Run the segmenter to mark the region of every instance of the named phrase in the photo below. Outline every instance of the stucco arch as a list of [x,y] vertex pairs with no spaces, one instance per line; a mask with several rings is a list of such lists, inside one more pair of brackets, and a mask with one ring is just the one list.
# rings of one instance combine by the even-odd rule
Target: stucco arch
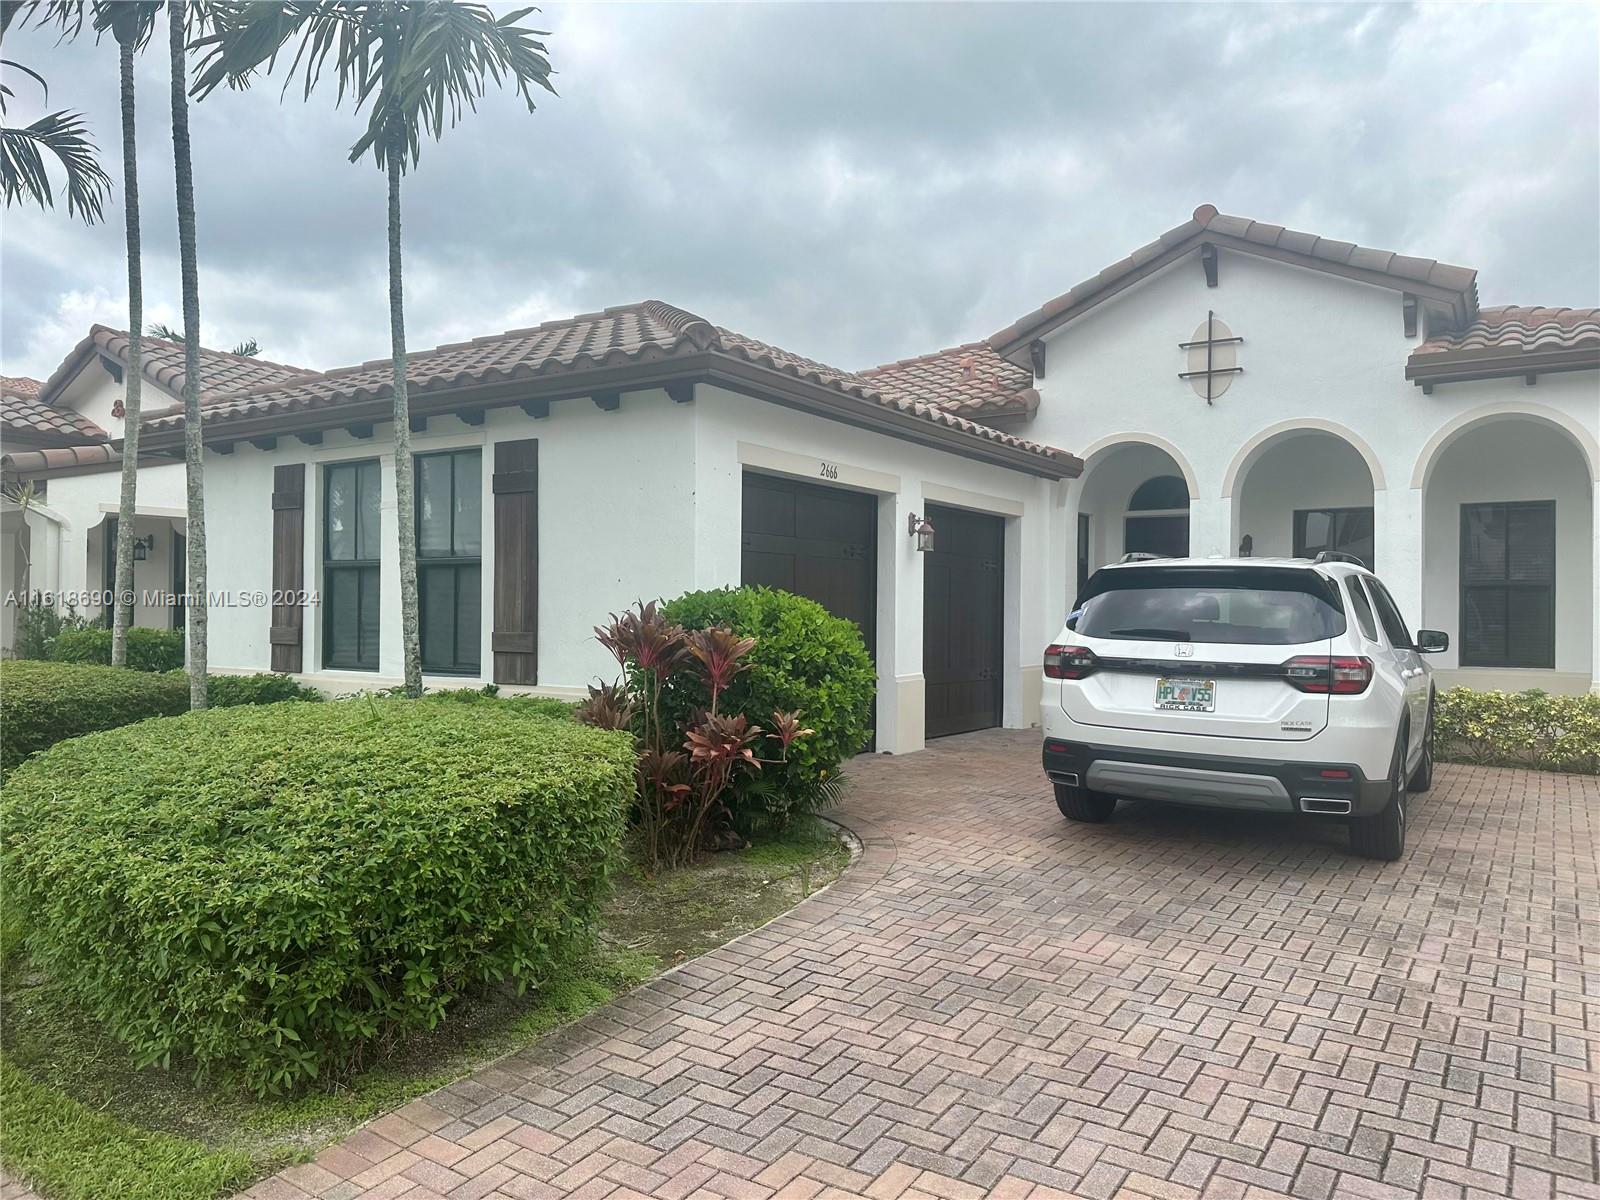
[[1077,482],[1082,483],[1096,463],[1097,457],[1126,444],[1145,444],[1164,452],[1178,467],[1188,488],[1191,501],[1199,501],[1200,491],[1196,474],[1187,459],[1174,443],[1155,434],[1139,432],[1130,432],[1109,435],[1098,440],[1085,448],[1080,457],[1084,465]]
[[1600,481],[1600,449],[1593,435],[1568,414],[1544,405],[1522,402],[1501,402],[1480,407],[1458,415],[1437,430],[1424,446],[1418,457],[1411,476],[1410,486],[1415,489],[1424,488],[1431,472],[1443,451],[1463,433],[1482,423],[1501,420],[1531,420],[1553,426],[1566,434],[1584,456],[1591,480]]
[[1374,491],[1386,488],[1384,472],[1375,452],[1367,442],[1347,427],[1321,418],[1308,417],[1281,421],[1262,430],[1248,440],[1231,461],[1224,476],[1221,498],[1227,500],[1234,496],[1239,482],[1256,459],[1271,445],[1288,436],[1298,433],[1323,433],[1339,438],[1358,453],[1366,463]]

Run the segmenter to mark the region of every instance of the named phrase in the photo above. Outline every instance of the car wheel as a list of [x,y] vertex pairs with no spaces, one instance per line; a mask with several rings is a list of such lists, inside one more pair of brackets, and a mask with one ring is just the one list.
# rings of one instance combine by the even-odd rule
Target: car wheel
[[1111,815],[1116,805],[1116,798],[1081,787],[1058,783],[1054,785],[1056,801],[1060,812],[1066,817],[1077,822],[1104,823]]
[[1411,793],[1418,794],[1427,792],[1431,787],[1434,764],[1434,735],[1433,702],[1430,696],[1426,729],[1424,734],[1422,755],[1417,768],[1408,782],[1408,788]]
[[1351,818],[1351,848],[1361,856],[1383,861],[1397,861],[1404,853],[1407,812],[1407,777],[1404,752],[1405,735],[1402,731],[1391,774],[1392,795],[1388,803],[1375,815]]

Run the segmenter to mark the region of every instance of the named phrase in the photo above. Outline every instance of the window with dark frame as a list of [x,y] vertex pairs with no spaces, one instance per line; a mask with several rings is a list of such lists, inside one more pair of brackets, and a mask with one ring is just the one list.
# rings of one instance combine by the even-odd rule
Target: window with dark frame
[[323,474],[323,663],[326,668],[376,670],[378,666],[380,621],[381,473],[377,459],[327,465]]
[[1314,558],[1320,551],[1334,551],[1355,556],[1370,570],[1375,570],[1375,532],[1374,509],[1370,507],[1300,509],[1294,512],[1293,523],[1294,558]]
[[1555,660],[1555,501],[1469,504],[1461,505],[1460,584],[1460,657],[1462,666],[1553,668]]
[[482,450],[477,447],[416,456],[416,518],[421,660],[423,671],[434,674],[479,674],[481,663]]

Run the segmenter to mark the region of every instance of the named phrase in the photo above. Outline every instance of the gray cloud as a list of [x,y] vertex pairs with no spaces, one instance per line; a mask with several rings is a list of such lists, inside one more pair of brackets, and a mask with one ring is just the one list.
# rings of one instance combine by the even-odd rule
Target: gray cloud
[[[1184,219],[1197,203],[1340,238],[1478,267],[1484,302],[1592,305],[1600,301],[1600,19],[1592,6],[814,4],[726,6],[556,6],[543,14],[560,92],[530,117],[510,96],[493,95],[440,144],[427,146],[404,195],[410,342],[426,346],[654,295],[805,354],[853,368],[985,335]],[[268,82],[245,94],[221,93],[193,108],[205,340],[221,346],[254,335],[269,357],[323,368],[381,356],[386,346],[382,175],[369,163],[345,162],[361,119]],[[0,350],[6,374],[47,374],[93,320],[125,323],[120,207],[92,230],[54,214],[8,210],[0,256]],[[176,324],[178,297],[164,49],[156,44],[140,63],[140,137],[148,312]],[[114,166],[118,133],[114,49],[30,31],[8,38],[8,52],[48,75],[53,104],[84,108]]]

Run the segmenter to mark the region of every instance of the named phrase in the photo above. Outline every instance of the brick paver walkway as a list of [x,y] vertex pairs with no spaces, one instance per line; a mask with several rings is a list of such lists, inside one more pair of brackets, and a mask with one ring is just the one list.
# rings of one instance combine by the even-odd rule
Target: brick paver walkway
[[1125,805],[1108,826],[1072,826],[1057,815],[1037,765],[1038,734],[997,732],[942,740],[922,755],[859,762],[843,819],[865,842],[861,859],[834,888],[757,932],[641,989],[557,1036],[407,1107],[248,1193],[252,1200],[606,1197],[742,1197],[1217,1196],[1596,1196],[1600,1076],[1600,779],[1444,766],[1434,792],[1414,798],[1411,851],[1396,865],[1351,858],[1336,824]]

